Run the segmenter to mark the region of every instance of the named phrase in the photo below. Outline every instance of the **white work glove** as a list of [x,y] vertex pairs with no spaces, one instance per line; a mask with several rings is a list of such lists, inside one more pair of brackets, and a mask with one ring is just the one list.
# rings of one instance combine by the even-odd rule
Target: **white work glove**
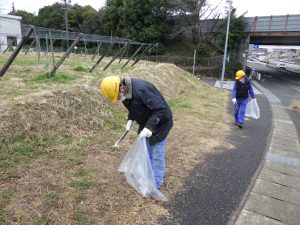
[[128,121],[126,125],[126,131],[130,131],[133,125],[133,120],[128,120]]
[[140,132],[139,136],[140,138],[147,137],[151,137],[152,135],[152,131],[148,130],[150,129],[145,128]]
[[237,102],[236,98],[233,98],[232,100],[233,104],[236,104]]

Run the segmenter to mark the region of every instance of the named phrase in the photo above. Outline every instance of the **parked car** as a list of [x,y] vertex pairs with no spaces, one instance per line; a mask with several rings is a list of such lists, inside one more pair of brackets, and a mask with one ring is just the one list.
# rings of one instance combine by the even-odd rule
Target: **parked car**
[[286,70],[286,66],[287,67],[285,63],[278,63],[275,67],[279,69]]

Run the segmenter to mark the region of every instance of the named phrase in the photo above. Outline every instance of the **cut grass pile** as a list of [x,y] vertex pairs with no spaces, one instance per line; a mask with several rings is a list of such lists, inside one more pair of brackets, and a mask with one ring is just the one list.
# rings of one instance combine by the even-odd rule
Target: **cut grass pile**
[[54,78],[48,79],[44,65],[35,62],[34,55],[20,56],[4,77],[0,78],[0,224],[133,224],[155,224],[160,216],[169,216],[167,207],[163,203],[143,198],[128,185],[124,177],[117,170],[123,158],[136,137],[136,133],[132,132],[122,143],[120,149],[113,149],[113,145],[123,131],[126,123],[127,112],[121,103],[113,105],[101,96],[98,88],[100,79],[109,75],[126,75],[145,79],[155,84],[161,91],[171,106],[174,116],[174,126],[169,136],[166,151],[167,173],[162,191],[169,199],[184,188],[182,184],[189,171],[207,155],[214,153],[214,147],[225,143],[223,137],[228,133],[226,106],[227,94],[206,85],[188,73],[170,64],[159,64],[140,61],[135,67],[130,67],[123,71],[119,70],[120,66],[116,62],[105,73],[101,70],[110,59],[105,59],[92,74],[86,72],[93,64],[88,57],[84,57],[72,55],[60,69]]
[[288,107],[291,109],[299,112],[300,114],[300,102],[297,102],[296,101],[292,102],[292,104]]

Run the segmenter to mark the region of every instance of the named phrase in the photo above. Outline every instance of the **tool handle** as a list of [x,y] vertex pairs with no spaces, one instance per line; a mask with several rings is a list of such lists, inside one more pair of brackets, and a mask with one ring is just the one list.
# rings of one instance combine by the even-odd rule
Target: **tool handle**
[[116,142],[114,146],[117,147],[119,144],[125,137],[129,132],[127,129],[123,134]]

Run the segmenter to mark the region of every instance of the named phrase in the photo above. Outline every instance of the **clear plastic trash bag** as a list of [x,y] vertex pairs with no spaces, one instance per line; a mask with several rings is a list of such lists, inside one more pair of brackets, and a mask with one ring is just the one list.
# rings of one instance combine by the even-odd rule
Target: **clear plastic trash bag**
[[140,138],[138,137],[125,156],[118,170],[118,171],[123,172],[128,183],[138,192],[145,197],[151,197],[157,200],[167,201],[167,198],[157,189],[155,184],[154,177],[148,152],[145,138]]
[[259,119],[260,117],[260,110],[258,105],[256,99],[251,99],[247,104],[246,109],[245,116],[254,118],[255,119]]

